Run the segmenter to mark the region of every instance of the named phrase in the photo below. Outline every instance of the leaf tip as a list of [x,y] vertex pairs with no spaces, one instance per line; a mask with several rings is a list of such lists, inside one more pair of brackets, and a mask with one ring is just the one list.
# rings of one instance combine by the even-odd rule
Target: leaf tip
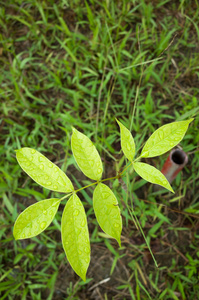
[[83,275],[79,277],[82,279],[85,283],[86,281],[86,275]]
[[175,194],[175,192],[172,187],[171,187],[170,191]]
[[116,119],[117,122],[120,128],[121,128],[122,123],[118,120]]

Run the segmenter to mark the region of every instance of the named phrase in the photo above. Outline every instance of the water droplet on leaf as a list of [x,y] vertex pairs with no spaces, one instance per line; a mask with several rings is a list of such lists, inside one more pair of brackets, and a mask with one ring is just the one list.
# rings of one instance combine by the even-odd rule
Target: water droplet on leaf
[[130,144],[128,142],[126,145],[128,151],[132,150],[131,149]]
[[33,154],[37,153],[36,152],[36,150],[32,149],[31,152]]
[[39,162],[43,162],[44,160],[43,156],[40,156],[39,158]]
[[87,247],[85,247],[84,250],[86,253],[90,253],[90,249]]
[[40,164],[39,167],[41,170],[44,170],[44,165],[42,164]]
[[46,221],[42,221],[44,222],[41,222],[40,227],[42,229],[44,229],[46,226]]
[[73,214],[74,216],[78,216],[79,215],[79,211],[80,210],[76,209]]
[[83,228],[85,226],[86,222],[85,220],[82,220],[81,225]]

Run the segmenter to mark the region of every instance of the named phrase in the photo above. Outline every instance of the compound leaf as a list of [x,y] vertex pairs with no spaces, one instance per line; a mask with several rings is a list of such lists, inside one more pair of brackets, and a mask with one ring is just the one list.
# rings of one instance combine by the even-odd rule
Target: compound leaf
[[76,273],[85,281],[86,279],[86,274],[90,261],[90,248],[89,235],[86,216],[84,208],[78,196],[74,193],[67,202],[63,212],[61,224],[62,244],[68,260],[71,266]]
[[174,193],[174,192],[167,179],[166,178],[159,170],[152,166],[148,164],[139,162],[135,162],[133,165],[136,172],[144,179],[152,183],[160,185],[164,187],[170,191]]
[[25,209],[18,217],[15,223],[13,233],[14,237],[16,240],[20,239],[24,239],[33,237],[39,234],[43,231],[49,226],[53,219],[58,209],[60,203],[60,199],[51,198],[53,199],[49,199],[43,200],[32,205]]
[[94,211],[98,222],[103,231],[110,236],[116,239],[120,246],[121,246],[120,235],[121,237],[122,225],[122,220],[120,215],[120,211],[117,200],[115,196],[109,187],[104,184],[100,183],[99,183],[95,189],[94,191],[93,200]]
[[116,120],[119,126],[120,126],[121,140],[121,145],[123,152],[127,159],[131,161],[132,163],[135,153],[135,145],[133,137],[129,130],[120,122],[117,120]]
[[24,171],[36,182],[40,185],[48,189],[59,192],[68,193],[74,190],[74,188],[70,180],[63,171],[43,155],[39,152],[31,148],[25,147],[18,150],[16,150],[16,157],[19,164]]
[[187,130],[189,123],[192,122],[193,118],[186,121],[182,121],[170,123],[162,126],[153,133],[149,138],[145,144],[141,153],[141,157],[153,157],[158,156],[168,151],[178,144],[183,138]]
[[101,179],[103,170],[102,166],[102,162],[98,152],[97,150],[89,138],[74,128],[73,129],[73,133],[71,139],[71,145],[73,154],[78,165],[82,172],[89,178],[97,181]]

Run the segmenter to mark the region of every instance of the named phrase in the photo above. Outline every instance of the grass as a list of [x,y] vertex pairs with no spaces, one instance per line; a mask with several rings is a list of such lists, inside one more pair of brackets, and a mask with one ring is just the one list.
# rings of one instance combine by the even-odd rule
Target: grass
[[[198,151],[199,133],[198,81],[199,71],[198,67],[199,53],[198,49],[199,27],[198,17],[199,6],[197,1],[104,1],[35,1],[10,1],[1,1],[0,18],[0,64],[1,68],[0,81],[0,142],[0,193],[2,200],[1,205],[0,292],[1,299],[162,299],[196,299],[199,292],[198,281],[199,254],[198,249],[198,216],[194,217],[188,214],[198,214],[199,184],[199,155]],[[60,227],[62,208],[49,228],[39,236],[29,240],[14,241],[12,233],[14,223],[18,215],[23,209],[39,200],[48,198],[53,193],[39,187],[23,173],[16,161],[14,150],[26,146],[35,148],[61,167],[67,174],[78,188],[89,183],[78,170],[71,154],[70,142],[71,126],[76,127],[94,141],[101,155],[105,167],[104,177],[111,177],[124,166],[119,140],[119,130],[114,117],[122,121],[131,130],[139,149],[152,132],[160,126],[176,120],[184,120],[194,116],[194,121],[180,145],[189,156],[189,163],[172,184],[175,191],[174,197],[164,191],[154,192],[152,186],[130,172],[121,182],[115,181],[110,183],[120,203],[124,227],[122,234],[122,248],[118,249],[115,242],[106,238],[97,226],[92,207],[92,190],[84,190],[80,196],[87,212],[91,242],[92,257],[86,284],[81,282],[71,269],[65,258],[61,244]],[[133,207],[159,266],[156,268],[140,232],[136,229],[128,206]],[[160,169],[168,155],[164,155],[159,158],[150,159],[150,163]],[[177,209],[185,213],[180,214]]]

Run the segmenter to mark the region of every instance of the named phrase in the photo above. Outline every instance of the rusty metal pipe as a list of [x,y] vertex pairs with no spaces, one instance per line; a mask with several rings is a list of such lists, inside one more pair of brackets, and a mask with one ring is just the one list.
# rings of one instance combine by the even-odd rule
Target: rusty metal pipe
[[170,183],[174,180],[177,175],[183,168],[187,163],[188,161],[188,157],[186,153],[180,149],[173,149],[170,153],[170,154],[163,166],[162,170],[161,171]]

